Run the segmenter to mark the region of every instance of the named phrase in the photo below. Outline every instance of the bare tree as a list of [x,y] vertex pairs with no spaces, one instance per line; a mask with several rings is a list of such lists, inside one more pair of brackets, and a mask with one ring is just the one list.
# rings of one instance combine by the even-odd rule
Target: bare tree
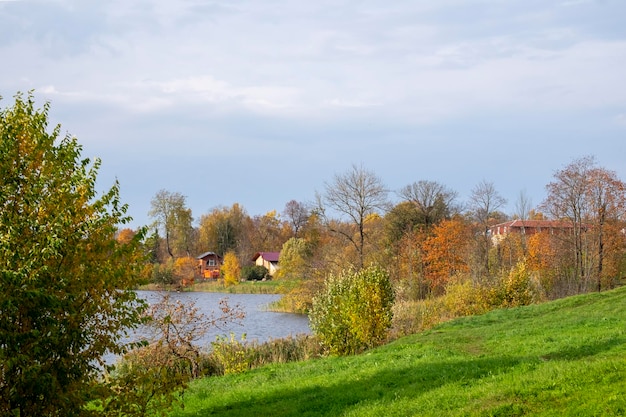
[[525,221],[529,219],[532,208],[532,201],[524,189],[519,194],[517,200],[515,204],[515,216],[519,218],[522,222],[522,243],[524,247],[524,250],[526,250],[526,240]]
[[532,200],[527,194],[526,190],[522,190],[519,194],[517,200],[515,204],[515,214],[520,220],[524,221],[529,219],[532,208]]
[[422,222],[427,226],[431,226],[445,219],[449,218],[454,212],[458,211],[458,207],[455,203],[458,193],[435,181],[421,180],[404,187],[399,191],[399,195],[407,201],[412,202],[422,218]]
[[[554,219],[567,219],[572,225],[573,234],[572,243],[574,258],[574,272],[575,278],[578,282],[578,291],[584,290],[593,280],[592,275],[596,274],[595,281],[598,291],[602,287],[601,283],[605,253],[604,242],[606,223],[611,220],[617,221],[624,213],[626,195],[626,185],[616,177],[615,173],[596,166],[595,158],[588,156],[576,160],[555,173],[555,180],[546,186],[548,195],[542,206]],[[595,250],[591,249],[590,245],[595,245]],[[595,252],[595,257],[590,255]]]
[[295,200],[290,200],[285,206],[283,213],[289,224],[292,228],[294,232],[294,237],[298,237],[299,232],[306,224],[310,216],[310,212],[306,205]]
[[[388,191],[382,181],[375,173],[360,166],[352,165],[352,169],[342,174],[336,174],[330,183],[325,183],[325,192],[323,196],[318,196],[318,210],[320,215],[326,219],[326,223],[331,231],[340,235],[353,245],[359,255],[359,268],[364,267],[364,250],[367,237],[365,224],[368,216],[386,211],[389,205],[387,198]],[[340,227],[333,226],[333,222],[328,221],[328,208],[338,215],[342,221],[347,221],[348,228],[344,229]]]
[[492,222],[491,219],[499,217],[497,211],[506,204],[506,200],[497,191],[493,183],[483,180],[478,185],[473,188],[470,196],[469,207],[470,213],[481,229],[481,241],[479,257],[485,272],[489,273],[489,259],[488,255],[491,244],[491,240],[489,234],[489,228]]
[[587,197],[593,217],[592,221],[594,226],[597,258],[596,281],[597,290],[601,291],[602,287],[603,267],[605,255],[605,230],[608,223],[614,221],[618,221],[624,214],[626,207],[626,184],[617,178],[615,172],[600,168],[594,168],[590,174]]

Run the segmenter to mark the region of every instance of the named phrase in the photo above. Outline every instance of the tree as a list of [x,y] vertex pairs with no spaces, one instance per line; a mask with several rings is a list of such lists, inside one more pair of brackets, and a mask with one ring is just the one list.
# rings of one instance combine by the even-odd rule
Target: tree
[[124,228],[120,230],[119,231],[116,238],[119,243],[126,244],[130,243],[133,239],[136,234],[136,232],[129,228]]
[[472,189],[469,204],[469,209],[472,216],[480,228],[479,237],[480,235],[479,255],[478,254],[479,261],[485,273],[489,273],[489,250],[491,246],[491,240],[489,234],[489,228],[494,221],[491,220],[500,216],[496,211],[506,204],[506,200],[497,191],[493,183],[484,180]]
[[182,257],[177,259],[174,263],[173,275],[175,278],[178,285],[182,287],[191,286],[195,282],[195,278],[198,273],[198,261],[191,257]]
[[283,225],[278,214],[274,209],[262,215],[254,216],[252,220],[253,229],[250,238],[252,246],[258,251],[275,251],[282,246],[285,240],[283,230],[284,232]]
[[[230,208],[224,207],[215,208],[209,213],[201,216],[199,230],[201,246],[205,249],[213,250],[219,255],[223,257],[228,251],[244,252],[242,247],[245,234],[245,229],[251,221],[245,211],[239,204],[235,203]],[[242,259],[247,255],[242,254]]]
[[121,354],[124,349],[120,340],[125,331],[139,324],[142,304],[131,289],[139,280],[141,231],[128,242],[116,242],[117,227],[128,222],[127,209],[119,200],[119,184],[115,184],[100,196],[95,187],[100,160],[81,159],[82,148],[74,136],[60,136],[60,125],[48,132],[49,103],[36,110],[34,96],[17,93],[14,106],[0,110],[0,289],[0,415],[36,416],[81,415],[86,402],[95,397],[94,384],[100,373],[105,353]]
[[237,285],[239,282],[241,270],[238,260],[234,252],[230,251],[232,252],[227,252],[224,256],[224,260],[221,269],[222,274],[226,285]]
[[239,323],[246,315],[239,306],[231,307],[225,299],[219,301],[219,316],[216,312],[209,315],[202,314],[193,301],[172,300],[169,294],[165,294],[160,301],[152,305],[146,314],[147,321],[144,329],[148,343],[125,354],[120,365],[107,379],[111,390],[117,394],[108,398],[100,403],[105,415],[132,416],[164,415],[175,401],[183,399],[184,391],[192,379],[201,376],[204,356],[197,342],[212,328],[222,329],[230,323]]
[[305,227],[309,219],[310,213],[306,205],[295,200],[290,200],[286,205],[283,214],[291,228],[293,229],[294,237],[298,237],[299,233],[303,227]]
[[193,219],[190,209],[186,207],[186,197],[177,192],[172,192],[165,190],[160,190],[153,198],[151,202],[151,209],[149,214],[155,221],[156,227],[161,229],[165,238],[167,253],[172,258],[184,255],[190,256],[193,249],[193,229],[192,225]]
[[601,292],[605,260],[607,253],[607,248],[606,244],[612,229],[610,225],[620,224],[620,218],[624,215],[626,208],[626,184],[617,178],[615,172],[598,167],[594,167],[590,173],[586,198],[590,207],[596,248],[596,289]]
[[461,273],[465,273],[469,271],[468,255],[468,247],[471,240],[471,231],[469,227],[459,216],[453,219],[442,221],[440,224],[434,227],[432,235],[423,243],[424,257],[424,261],[426,265],[426,278],[430,283],[432,289],[441,292],[452,276]]
[[279,279],[302,279],[310,277],[310,259],[312,255],[312,249],[310,244],[305,239],[299,238],[291,238],[283,244],[280,254],[279,262],[280,267],[276,273],[276,277]]
[[[570,242],[574,260],[573,271],[574,277],[579,283],[579,291],[583,290],[595,280],[596,288],[600,291],[605,257],[605,234],[608,223],[619,221],[624,212],[626,187],[624,183],[618,179],[614,172],[598,167],[593,157],[587,156],[574,161],[555,173],[555,180],[546,186],[548,195],[542,206],[553,218],[568,220],[572,225],[572,238]],[[590,245],[596,246],[594,250]]]
[[420,222],[427,227],[429,227],[445,219],[449,219],[458,209],[455,204],[455,199],[458,197],[456,192],[435,181],[422,180],[406,186],[400,190],[399,194],[407,201],[412,203],[415,207],[420,217]]
[[341,225],[327,220],[326,224],[332,232],[340,235],[350,243],[356,251],[358,256],[358,268],[363,268],[365,256],[365,245],[368,238],[366,234],[366,221],[370,215],[386,211],[388,207],[388,202],[387,198],[388,192],[382,181],[375,173],[360,166],[353,165],[351,170],[342,174],[336,174],[331,183],[325,183],[325,194],[318,197],[318,211],[324,218],[328,215],[327,208],[333,211],[343,219],[347,221],[345,229]]

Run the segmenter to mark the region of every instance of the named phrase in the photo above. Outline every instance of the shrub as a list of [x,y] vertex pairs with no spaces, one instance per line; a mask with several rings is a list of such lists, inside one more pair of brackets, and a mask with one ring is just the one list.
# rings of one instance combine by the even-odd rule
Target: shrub
[[484,313],[494,308],[493,303],[493,291],[489,288],[474,282],[467,277],[461,276],[452,280],[445,288],[445,294],[443,297],[443,303],[445,307],[446,319],[450,319],[458,317],[480,314]]
[[220,366],[223,375],[243,372],[250,368],[250,361],[248,349],[246,347],[245,338],[246,338],[245,334],[241,336],[241,341],[238,341],[235,337],[232,332],[229,339],[223,336],[218,336],[215,342],[212,343],[212,355]]
[[152,270],[152,282],[157,285],[165,287],[174,283],[174,267],[173,262],[169,261],[163,264],[154,264]]
[[541,297],[538,287],[532,279],[530,271],[528,269],[525,261],[521,261],[512,268],[508,275],[504,280],[503,285],[503,301],[502,305],[505,307],[512,307],[528,305],[538,301]]
[[252,266],[245,266],[241,268],[241,279],[248,281],[256,281],[265,279],[269,277],[269,271],[264,266],[258,265],[254,265]]
[[337,276],[331,275],[327,278],[325,286],[320,295],[314,298],[310,316],[312,329],[318,336],[321,342],[331,354],[345,355],[354,354],[385,342],[392,321],[394,296],[388,273],[377,267],[370,267],[357,272],[351,271],[345,271]]

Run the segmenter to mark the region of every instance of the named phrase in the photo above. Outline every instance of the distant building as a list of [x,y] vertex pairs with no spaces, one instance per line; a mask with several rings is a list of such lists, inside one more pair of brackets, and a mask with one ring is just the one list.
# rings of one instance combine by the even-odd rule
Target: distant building
[[202,277],[206,279],[215,279],[219,278],[220,274],[220,270],[222,263],[222,258],[214,252],[205,252],[197,257],[199,264],[199,272]]
[[280,252],[257,252],[252,259],[255,265],[264,266],[269,272],[270,277],[274,275],[278,268],[278,264],[279,260]]
[[570,233],[573,229],[572,223],[567,221],[551,220],[518,220],[509,221],[491,226],[489,230],[492,240],[496,245],[509,234],[532,235],[541,232],[546,232],[552,234]]

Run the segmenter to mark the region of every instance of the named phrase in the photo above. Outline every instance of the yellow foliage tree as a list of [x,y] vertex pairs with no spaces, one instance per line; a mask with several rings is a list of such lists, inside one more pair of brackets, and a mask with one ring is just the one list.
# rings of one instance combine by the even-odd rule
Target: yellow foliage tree
[[198,265],[196,260],[191,257],[181,257],[176,260],[174,264],[174,275],[177,281],[183,287],[192,285],[194,282],[195,276],[198,270]]
[[225,254],[223,264],[221,268],[221,272],[224,279],[225,285],[237,285],[239,282],[241,269],[237,258],[234,252],[230,251]]

